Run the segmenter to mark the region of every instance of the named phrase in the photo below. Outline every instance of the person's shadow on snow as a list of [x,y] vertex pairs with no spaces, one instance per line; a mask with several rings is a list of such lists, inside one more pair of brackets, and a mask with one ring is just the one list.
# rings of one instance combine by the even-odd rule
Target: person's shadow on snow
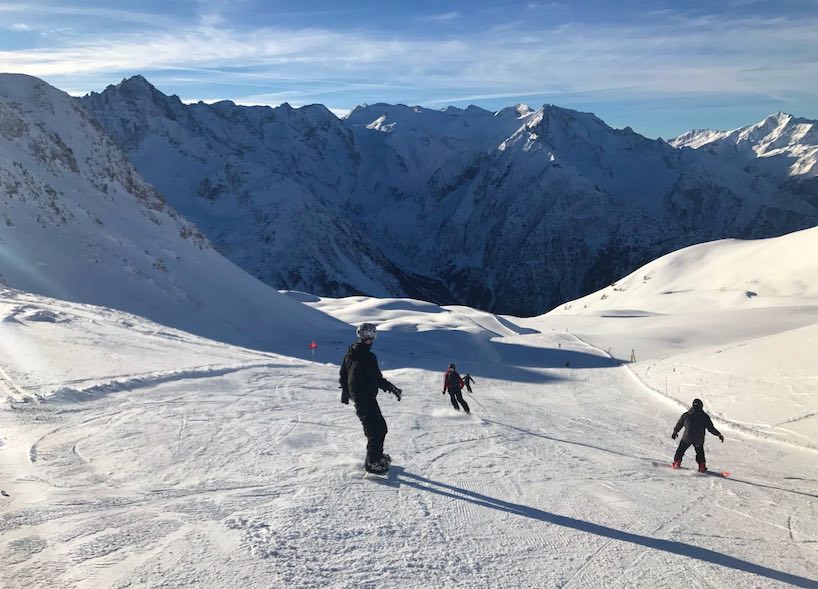
[[393,465],[383,482],[396,487],[404,486],[446,497],[463,501],[479,506],[588,533],[618,541],[627,542],[652,549],[683,556],[764,577],[799,587],[818,589],[818,580],[811,579],[760,565],[725,554],[682,542],[660,539],[615,529],[610,527],[570,517],[558,515],[536,508],[510,502],[417,475],[402,467]]

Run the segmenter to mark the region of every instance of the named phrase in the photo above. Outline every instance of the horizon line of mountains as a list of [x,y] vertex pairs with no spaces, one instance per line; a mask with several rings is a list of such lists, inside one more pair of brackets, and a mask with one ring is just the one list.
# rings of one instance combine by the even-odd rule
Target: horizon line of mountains
[[686,246],[715,239],[772,237],[818,224],[818,123],[779,112],[746,128],[722,132],[696,129],[669,141],[647,139],[629,128],[613,129],[594,115],[549,105],[534,109],[521,105],[493,112],[477,107],[436,110],[388,104],[361,105],[341,120],[323,106],[240,107],[230,102],[184,104],[178,97],[164,95],[141,76],[136,76],[76,100],[126,155],[138,174],[158,190],[170,206],[198,227],[217,251],[253,276],[276,289],[300,290],[323,296],[367,295],[417,298],[440,304],[461,304],[503,314],[536,315],[605,286],[651,260]]

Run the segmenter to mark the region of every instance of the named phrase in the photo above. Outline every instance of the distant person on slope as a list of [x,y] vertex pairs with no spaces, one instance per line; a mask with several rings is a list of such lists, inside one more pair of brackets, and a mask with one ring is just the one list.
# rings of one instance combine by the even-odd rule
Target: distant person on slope
[[376,474],[384,474],[388,469],[392,458],[383,453],[384,440],[388,429],[376,399],[379,389],[392,392],[400,402],[402,391],[389,382],[382,376],[377,359],[370,349],[377,336],[376,326],[370,323],[363,323],[356,330],[358,341],[350,346],[343,359],[339,379],[342,391],[341,402],[348,405],[350,398],[354,402],[356,414],[361,421],[367,441],[367,452],[364,466],[366,471]]
[[468,372],[463,378],[464,383],[466,388],[469,393],[473,393],[471,388],[470,383],[475,382],[476,382],[470,375]]
[[724,436],[715,428],[709,415],[703,411],[703,402],[699,399],[694,399],[691,409],[682,414],[673,430],[672,439],[676,439],[680,430],[684,428],[685,430],[676,452],[672,466],[675,469],[680,467],[684,453],[692,444],[695,449],[699,472],[707,472],[705,459],[704,446],[705,430],[716,436],[724,443]]
[[469,407],[462,397],[462,390],[464,383],[456,369],[455,364],[450,364],[444,376],[444,383],[443,394],[449,393],[451,402],[454,408],[459,411],[461,406],[466,413],[470,413]]

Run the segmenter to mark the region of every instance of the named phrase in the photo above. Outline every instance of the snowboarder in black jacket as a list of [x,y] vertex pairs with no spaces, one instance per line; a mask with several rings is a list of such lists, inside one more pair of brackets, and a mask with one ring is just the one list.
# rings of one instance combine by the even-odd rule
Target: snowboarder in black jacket
[[470,383],[476,382],[470,375],[468,372],[463,378],[463,381],[468,392],[472,394],[472,391]]
[[358,341],[350,346],[343,359],[339,380],[342,391],[341,402],[348,405],[350,398],[354,402],[356,413],[362,424],[367,441],[367,453],[365,463],[365,471],[377,474],[384,474],[388,469],[391,458],[383,452],[384,440],[388,429],[376,399],[379,389],[392,392],[400,402],[402,391],[389,382],[382,376],[377,359],[370,349],[377,335],[376,326],[370,323],[363,323],[356,330]]
[[464,383],[458,372],[454,364],[450,364],[444,376],[444,380],[443,395],[448,391],[452,405],[455,409],[459,411],[461,406],[466,413],[470,413],[469,407],[462,397],[462,390]]
[[715,428],[709,415],[703,411],[703,402],[699,399],[694,399],[691,409],[681,415],[673,430],[672,439],[676,439],[680,430],[684,428],[684,432],[675,454],[672,468],[679,468],[684,454],[691,444],[695,449],[699,472],[707,472],[705,459],[704,446],[705,430],[716,436],[723,442],[725,437]]

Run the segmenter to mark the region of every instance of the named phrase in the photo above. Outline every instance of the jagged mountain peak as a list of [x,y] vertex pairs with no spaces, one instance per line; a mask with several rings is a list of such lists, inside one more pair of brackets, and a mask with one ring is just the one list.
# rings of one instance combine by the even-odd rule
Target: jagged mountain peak
[[788,125],[797,124],[796,118],[792,115],[778,111],[753,124],[745,127],[739,128],[727,133],[727,135],[736,134],[739,141],[759,141],[769,134],[776,131],[784,131]]
[[522,123],[518,120],[520,115],[512,109],[495,113],[478,107],[435,109],[427,109],[419,106],[395,105],[379,103],[371,105],[362,105],[356,108],[344,119],[344,123],[352,128],[364,128],[394,136],[411,136],[419,138],[423,142],[442,140],[457,150],[454,143],[467,138],[483,145],[485,139],[491,138],[481,150],[489,149],[495,147],[518,128]]
[[117,86],[121,88],[128,88],[133,89],[142,88],[152,90],[157,90],[144,76],[138,74],[128,78],[124,78]]
[[315,103],[302,106],[294,110],[298,110],[301,114],[326,119],[338,120],[338,117],[323,104]]
[[532,113],[533,111],[529,105],[523,103],[519,103],[521,104],[516,105],[515,109],[518,114],[522,116],[525,116]]
[[93,102],[98,101],[109,103],[114,110],[116,105],[123,103],[140,104],[140,110],[144,112],[146,116],[153,117],[159,116],[173,118],[177,117],[183,104],[180,98],[175,95],[168,96],[161,92],[141,75],[137,75],[122,80],[119,84],[107,86],[101,93],[92,92],[85,96],[84,100]]
[[494,113],[495,117],[513,116],[520,119],[524,119],[535,112],[527,104],[517,104],[519,105],[506,107],[499,110]]
[[818,177],[818,121],[798,117],[778,111],[751,125],[728,131],[699,130],[686,132],[667,143],[675,147],[707,148],[724,158],[750,165],[775,182],[789,182],[793,177],[801,180]]
[[[4,229],[0,245],[0,274],[3,285],[42,295],[125,310],[194,333],[240,345],[280,351],[294,347],[274,336],[277,331],[302,328],[305,323],[330,331],[342,327],[318,313],[311,312],[256,280],[217,253],[199,230],[169,206],[156,189],[141,178],[127,158],[94,121],[79,101],[35,78],[0,74],[0,216]],[[178,159],[170,163],[172,173],[179,174]],[[148,101],[134,101],[134,107],[144,108]],[[143,128],[137,135],[142,138],[149,132]]]
[[479,118],[494,116],[500,113],[514,112],[516,107],[510,107],[494,112],[475,105],[470,105],[464,109],[454,106],[447,106],[441,109],[427,108],[419,105],[411,106],[403,104],[375,103],[357,105],[344,119],[356,124],[374,120],[382,116],[389,118],[400,118],[418,120],[422,117],[429,117],[433,120],[442,120],[446,117],[481,117]]
[[117,93],[133,99],[144,98],[156,101],[161,101],[168,100],[181,103],[181,101],[177,95],[166,95],[160,91],[145,78],[141,75],[136,75],[129,78],[123,79],[118,85],[109,85],[104,92],[110,93]]
[[534,116],[530,119],[529,124],[538,124],[543,121],[547,121],[551,123],[558,123],[562,125],[575,125],[592,126],[609,131],[614,130],[594,114],[551,104],[544,104],[534,112]]
[[666,140],[666,143],[674,147],[680,148],[685,147],[693,147],[693,144],[699,140],[722,132],[704,128],[699,128],[697,129],[692,129],[673,138]]
[[781,124],[797,123],[804,122],[809,122],[808,119],[797,117],[795,115],[781,111],[778,111],[770,115],[758,124],[762,124],[767,121],[774,122]]
[[733,137],[739,140],[752,140],[764,137],[766,133],[793,125],[817,125],[818,121],[795,116],[789,113],[778,111],[752,124],[730,130],[718,130],[706,128],[692,129],[666,141],[675,147],[687,146],[696,148],[709,143],[729,137]]
[[[148,114],[146,104],[95,102],[87,105],[139,165],[183,213],[192,217],[231,259],[270,285],[334,296],[358,293],[417,297],[442,303],[464,303],[501,312],[529,314],[592,289],[650,257],[693,242],[733,235],[752,237],[798,228],[814,217],[798,198],[789,207],[772,186],[708,152],[679,151],[661,141],[647,139],[630,129],[614,129],[593,114],[546,103],[536,110],[522,104],[492,112],[479,107],[434,109],[400,104],[361,104],[340,121],[322,106],[267,109],[218,105],[182,106],[168,116]],[[525,267],[523,279],[512,268]]]

